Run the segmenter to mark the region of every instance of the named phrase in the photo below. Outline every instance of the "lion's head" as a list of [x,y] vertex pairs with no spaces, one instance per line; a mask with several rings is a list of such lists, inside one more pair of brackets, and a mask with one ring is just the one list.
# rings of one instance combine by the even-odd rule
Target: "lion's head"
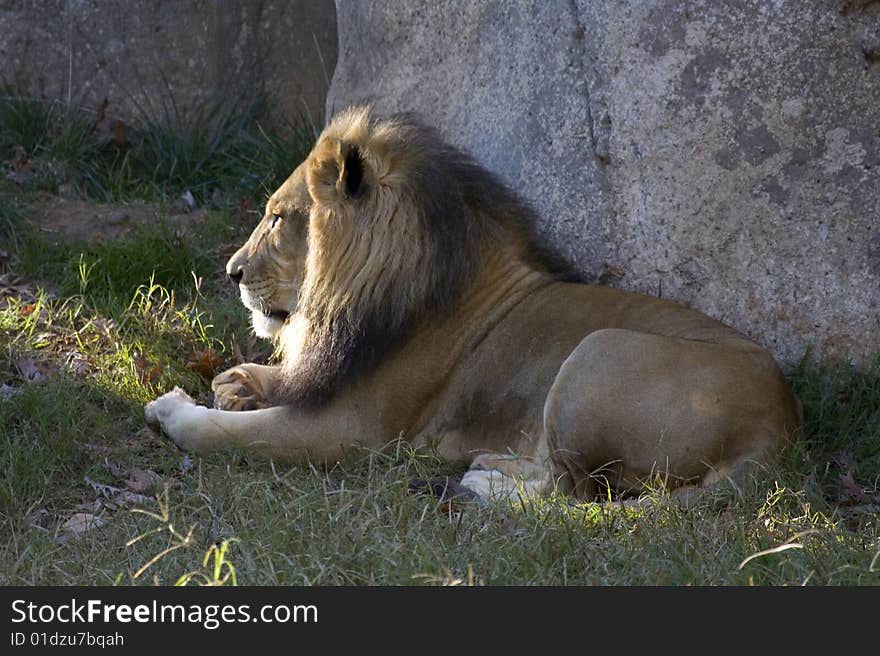
[[242,303],[252,312],[252,325],[258,336],[276,340],[286,321],[296,308],[306,262],[309,214],[312,204],[306,181],[306,162],[303,162],[268,199],[264,216],[247,241],[227,262],[226,273],[238,285]]
[[251,310],[255,332],[274,339],[282,355],[283,383],[277,402],[316,405],[328,399],[343,381],[372,366],[421,321],[445,314],[477,274],[488,255],[535,260],[528,233],[532,214],[500,181],[464,154],[442,141],[436,132],[406,115],[378,120],[368,107],[357,107],[337,115],[320,136],[308,158],[269,199],[264,217],[245,245],[228,261],[227,272],[240,285],[242,302]]

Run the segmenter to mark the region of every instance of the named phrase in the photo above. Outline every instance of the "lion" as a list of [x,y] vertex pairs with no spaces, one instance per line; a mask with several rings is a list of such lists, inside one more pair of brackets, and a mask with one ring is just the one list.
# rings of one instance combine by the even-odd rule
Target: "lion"
[[727,479],[735,484],[764,464],[798,433],[801,408],[772,355],[733,328],[675,302],[572,280],[537,246],[534,212],[495,176],[411,115],[378,117],[370,107],[355,107],[338,114],[323,131],[308,157],[268,199],[264,217],[226,266],[258,335],[273,340],[280,357],[277,365],[240,364],[214,377],[215,408],[199,406],[178,387],[146,405],[146,417],[182,448],[200,454],[231,446],[281,461],[331,464],[356,445],[379,449],[400,436],[416,447],[429,446],[445,459],[468,461],[470,469],[444,492],[494,499],[547,495],[556,489],[586,502],[613,493],[634,499],[659,478],[678,499]]

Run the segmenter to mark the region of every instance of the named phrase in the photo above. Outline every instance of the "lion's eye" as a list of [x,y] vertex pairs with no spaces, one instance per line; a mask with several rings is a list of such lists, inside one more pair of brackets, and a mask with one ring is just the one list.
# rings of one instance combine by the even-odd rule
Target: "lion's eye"
[[270,229],[275,227],[281,220],[282,218],[280,215],[274,214],[271,219],[270,225]]

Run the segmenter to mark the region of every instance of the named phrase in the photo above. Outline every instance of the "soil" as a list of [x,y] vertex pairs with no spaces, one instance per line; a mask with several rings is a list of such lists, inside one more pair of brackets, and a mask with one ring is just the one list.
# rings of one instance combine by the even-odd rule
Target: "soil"
[[50,239],[57,242],[75,240],[80,240],[93,243],[123,238],[139,226],[163,221],[172,230],[184,229],[189,225],[203,218],[207,212],[200,209],[190,213],[159,203],[136,202],[100,204],[43,193],[31,205],[27,220]]

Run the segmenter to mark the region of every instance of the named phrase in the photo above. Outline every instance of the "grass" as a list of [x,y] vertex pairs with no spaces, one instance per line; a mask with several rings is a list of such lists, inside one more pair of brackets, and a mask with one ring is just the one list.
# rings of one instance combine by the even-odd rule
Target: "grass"
[[[186,188],[203,197],[219,184],[225,201],[182,236],[160,225],[142,228],[122,240],[102,244],[48,243],[36,229],[29,207],[40,181],[0,182],[0,230],[6,235],[0,277],[0,584],[331,584],[856,585],[880,583],[880,362],[859,372],[843,365],[805,363],[789,375],[806,408],[805,438],[787,451],[760,482],[736,496],[719,490],[688,511],[663,505],[641,510],[598,504],[572,505],[563,497],[518,504],[469,504],[452,508],[406,493],[409,479],[459,473],[463,467],[394,440],[382,451],[353,450],[332,469],[280,465],[230,451],[193,459],[144,426],[143,404],[176,384],[206,403],[212,374],[238,361],[255,346],[246,342],[246,313],[222,277],[223,254],[248,231],[236,215],[236,199],[253,194],[255,185],[282,177],[286,151],[250,123],[217,118],[217,129],[179,127],[179,143],[155,126],[143,127],[143,155],[129,150],[124,166],[100,143],[95,188],[82,158],[96,135],[61,130],[59,110],[23,101],[2,115],[4,157],[23,152],[28,163],[45,158],[64,163],[62,178],[90,199],[171,198]],[[274,150],[278,158],[249,174],[246,161]],[[248,138],[264,143],[246,151]],[[105,182],[114,170],[118,184]]]
[[303,158],[314,136],[314,128],[301,116],[288,121],[263,122],[264,108],[261,99],[207,106],[198,113],[183,116],[166,103],[165,110],[155,114],[144,113],[137,127],[108,116],[105,107],[94,113],[52,101],[19,97],[8,90],[0,98],[0,161],[5,162],[11,176],[27,187],[78,196],[104,202],[132,199],[169,200],[188,192],[198,204],[221,204],[244,192],[257,196],[273,190]]

